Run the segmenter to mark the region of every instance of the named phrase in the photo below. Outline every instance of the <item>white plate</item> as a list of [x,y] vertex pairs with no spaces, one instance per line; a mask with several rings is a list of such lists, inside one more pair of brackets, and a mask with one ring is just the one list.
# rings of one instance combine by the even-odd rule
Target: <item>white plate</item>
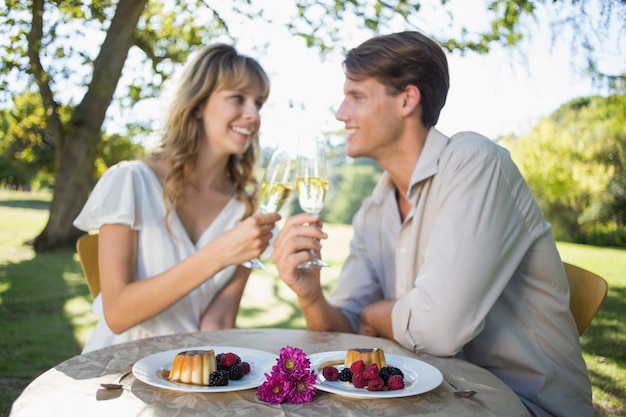
[[[388,365],[399,368],[404,373],[405,388],[400,390],[380,391],[372,391],[362,388],[355,388],[352,383],[337,381],[327,381],[322,374],[320,367],[325,363],[331,361],[345,360],[346,351],[334,351],[315,354],[310,355],[311,366],[317,374],[317,378],[316,385],[318,389],[332,393],[355,398],[393,398],[411,396],[427,392],[439,386],[442,382],[443,378],[441,372],[433,366],[420,360],[399,355],[393,354],[385,354],[385,358]],[[345,367],[341,364],[336,366],[339,371]]]
[[[202,346],[198,347],[188,347],[166,351],[148,356],[135,363],[132,370],[134,377],[145,383],[156,387],[185,392],[227,392],[243,390],[258,387],[265,381],[265,373],[270,373],[272,366],[276,364],[277,356],[268,352],[238,347],[218,346]],[[231,352],[237,354],[244,361],[250,363],[251,371],[240,380],[230,380],[227,386],[201,386],[168,381],[162,374],[164,370],[170,370],[174,359],[177,353],[190,350],[208,350],[213,349],[215,354]]]

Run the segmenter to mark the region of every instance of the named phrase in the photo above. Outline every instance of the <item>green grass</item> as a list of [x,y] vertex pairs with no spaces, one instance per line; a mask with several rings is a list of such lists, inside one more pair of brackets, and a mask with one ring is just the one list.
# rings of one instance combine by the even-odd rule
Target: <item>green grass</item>
[[590,326],[581,339],[584,357],[587,364],[593,386],[593,397],[597,416],[626,416],[626,250],[604,248],[560,242],[558,246],[563,260],[570,263],[583,267],[603,277],[607,280],[609,288],[608,295]]
[[[24,243],[35,237],[45,225],[50,195],[45,193],[0,192],[0,416],[8,415],[12,403],[28,383],[48,369],[72,356],[79,354],[95,320],[90,308],[91,299],[74,251],[69,248],[48,254],[37,255]],[[563,260],[591,270],[606,278],[609,283],[609,294],[588,330],[581,339],[585,358],[593,384],[594,405],[597,416],[626,416],[626,265],[626,250],[602,248],[574,244],[558,243]],[[270,269],[266,272],[255,272],[251,277],[243,299],[237,323],[239,327],[271,327],[304,328],[305,324],[294,296],[274,274],[271,263],[265,262]],[[323,270],[322,282],[330,292],[347,250],[347,242],[352,234],[348,226],[325,225],[330,237],[325,243],[324,256],[333,266]]]

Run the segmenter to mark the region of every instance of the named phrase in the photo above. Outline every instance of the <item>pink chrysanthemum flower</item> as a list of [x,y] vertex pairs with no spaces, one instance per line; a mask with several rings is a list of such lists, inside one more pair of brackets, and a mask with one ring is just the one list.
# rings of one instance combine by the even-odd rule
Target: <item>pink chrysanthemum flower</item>
[[286,400],[288,402],[298,404],[312,401],[316,394],[317,389],[315,385],[316,377],[314,371],[310,371],[294,381],[292,381],[292,388]]
[[257,397],[261,400],[270,403],[276,404],[283,403],[289,394],[290,396],[291,386],[290,382],[281,375],[277,373],[272,373],[271,375],[265,374],[267,380],[257,389]]
[[273,371],[291,375],[297,378],[301,375],[308,373],[308,369],[310,365],[310,361],[301,349],[287,346],[280,350],[276,366],[274,366]]
[[281,403],[284,401],[298,404],[312,401],[316,394],[317,388],[315,387],[316,375],[313,370],[309,370],[310,362],[305,353],[300,349],[287,346],[281,349],[277,360],[277,364],[273,366],[271,375],[265,374],[267,380],[257,389],[257,397],[263,401],[276,404]]

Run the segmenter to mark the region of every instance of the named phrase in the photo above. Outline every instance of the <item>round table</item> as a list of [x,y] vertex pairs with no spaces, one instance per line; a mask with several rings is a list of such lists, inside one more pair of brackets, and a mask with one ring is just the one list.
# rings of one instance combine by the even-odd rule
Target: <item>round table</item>
[[[412,352],[389,340],[352,334],[283,329],[232,329],[155,337],[112,346],[70,358],[44,373],[33,381],[14,402],[10,417],[70,416],[81,415],[93,417],[102,416],[212,416],[231,415],[278,416],[362,416],[366,415],[389,416],[529,416],[528,412],[514,392],[493,374],[475,365],[453,358],[440,358]],[[218,353],[220,346],[234,346],[266,351],[277,355],[283,346],[299,347],[308,355],[357,347],[383,348],[384,352],[418,359],[446,372],[478,393],[469,399],[454,397],[452,387],[445,382],[429,392],[407,397],[384,399],[356,399],[318,390],[313,402],[301,404],[271,404],[260,401],[256,396],[256,389],[218,393],[186,393],[152,386],[135,379],[132,375],[123,381],[123,390],[107,391],[100,388],[102,382],[113,382],[126,366],[152,354],[169,350],[190,348],[197,346],[215,346]]]

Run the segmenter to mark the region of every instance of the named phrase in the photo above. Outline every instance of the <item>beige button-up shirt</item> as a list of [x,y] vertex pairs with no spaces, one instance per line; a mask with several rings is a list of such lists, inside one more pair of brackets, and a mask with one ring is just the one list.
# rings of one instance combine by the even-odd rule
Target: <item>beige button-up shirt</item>
[[506,150],[477,133],[463,132],[449,138],[432,128],[413,171],[407,197],[414,207],[405,220],[401,220],[392,183],[386,172],[353,219],[354,235],[349,256],[342,270],[337,289],[330,300],[350,318],[356,331],[361,308],[384,298],[396,300],[392,313],[394,339],[407,348],[440,356],[456,355],[489,370],[508,384],[534,415],[593,416],[590,382],[582,355],[577,330],[569,308],[569,289],[567,279],[551,231],[527,185]]

